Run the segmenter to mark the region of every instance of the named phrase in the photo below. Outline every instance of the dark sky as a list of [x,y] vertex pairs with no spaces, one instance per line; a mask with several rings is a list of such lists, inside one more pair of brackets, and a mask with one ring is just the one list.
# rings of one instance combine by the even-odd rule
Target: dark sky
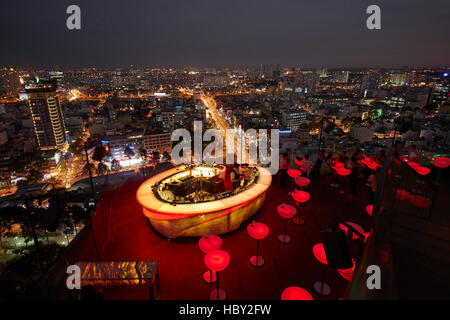
[[[12,65],[20,67],[83,67],[87,66],[126,67],[131,65],[148,67],[159,66],[183,67],[188,66],[234,67],[247,66],[257,66],[263,63],[278,63],[288,66],[317,67],[322,66],[334,67],[395,66],[413,65],[420,66],[449,66],[450,0],[230,0],[226,1],[208,0],[9,0],[2,0],[0,4],[0,66]],[[66,9],[71,3],[81,6],[82,30],[70,32],[66,27]],[[374,31],[366,29],[366,7],[374,3],[381,7],[382,30]]]

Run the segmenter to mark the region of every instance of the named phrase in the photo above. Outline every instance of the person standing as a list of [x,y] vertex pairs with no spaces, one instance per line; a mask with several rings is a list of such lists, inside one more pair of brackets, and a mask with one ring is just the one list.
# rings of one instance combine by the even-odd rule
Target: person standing
[[326,152],[323,150],[322,149],[317,157],[316,161],[312,170],[312,174],[315,176],[318,176],[320,172],[322,164],[326,157]]
[[313,166],[312,160],[311,162],[309,159],[309,154],[306,154],[300,164],[301,165],[301,169],[304,175],[308,177],[309,178],[311,170]]

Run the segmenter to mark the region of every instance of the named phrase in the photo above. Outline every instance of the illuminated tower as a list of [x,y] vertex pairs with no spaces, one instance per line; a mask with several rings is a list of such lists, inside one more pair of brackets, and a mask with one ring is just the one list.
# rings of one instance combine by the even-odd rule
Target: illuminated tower
[[63,150],[67,148],[67,138],[63,116],[57,92],[56,81],[43,81],[26,88],[26,92],[28,96],[28,101],[34,126],[36,136],[39,147],[42,150],[58,149]]

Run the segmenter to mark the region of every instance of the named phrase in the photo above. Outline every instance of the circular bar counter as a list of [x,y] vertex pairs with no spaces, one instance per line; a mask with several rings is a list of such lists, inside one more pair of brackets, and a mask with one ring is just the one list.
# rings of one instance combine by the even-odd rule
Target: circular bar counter
[[158,174],[143,182],[136,192],[137,200],[143,208],[143,213],[149,220],[154,229],[163,235],[171,239],[182,237],[200,237],[209,233],[214,234],[223,234],[235,230],[247,219],[257,212],[263,205],[267,190],[272,182],[272,176],[267,169],[260,167],[255,167],[251,170],[256,170],[251,182],[247,184],[244,188],[240,187],[235,188],[227,195],[219,194],[217,200],[196,201],[176,201],[176,197],[161,197],[164,192],[162,182],[167,181],[177,184],[177,177],[192,177],[194,171],[203,177],[202,169],[206,176],[216,174],[209,171],[220,169],[200,166],[195,168],[183,165]]

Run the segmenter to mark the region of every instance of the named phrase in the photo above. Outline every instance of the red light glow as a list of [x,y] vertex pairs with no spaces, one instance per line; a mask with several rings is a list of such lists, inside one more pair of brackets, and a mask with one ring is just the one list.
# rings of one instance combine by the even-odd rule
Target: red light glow
[[205,253],[216,250],[219,250],[222,246],[223,241],[222,240],[219,236],[215,235],[207,235],[199,239],[199,246],[201,250]]
[[325,252],[323,243],[317,243],[317,244],[313,246],[313,254],[316,259],[320,262],[324,264],[327,264],[327,260]]
[[297,209],[294,207],[290,205],[284,204],[282,204],[277,206],[277,211],[280,216],[287,219],[291,218],[295,216],[297,212]]
[[205,255],[204,260],[204,262],[208,269],[218,272],[222,271],[227,268],[230,262],[230,256],[226,251],[222,250],[215,250],[210,252],[209,252]]
[[250,236],[255,239],[260,240],[266,238],[269,232],[269,228],[266,224],[258,222],[253,222],[248,225],[247,230]]
[[292,286],[287,288],[283,291],[281,296],[281,300],[314,300],[314,299],[310,293],[304,289],[299,287]]

